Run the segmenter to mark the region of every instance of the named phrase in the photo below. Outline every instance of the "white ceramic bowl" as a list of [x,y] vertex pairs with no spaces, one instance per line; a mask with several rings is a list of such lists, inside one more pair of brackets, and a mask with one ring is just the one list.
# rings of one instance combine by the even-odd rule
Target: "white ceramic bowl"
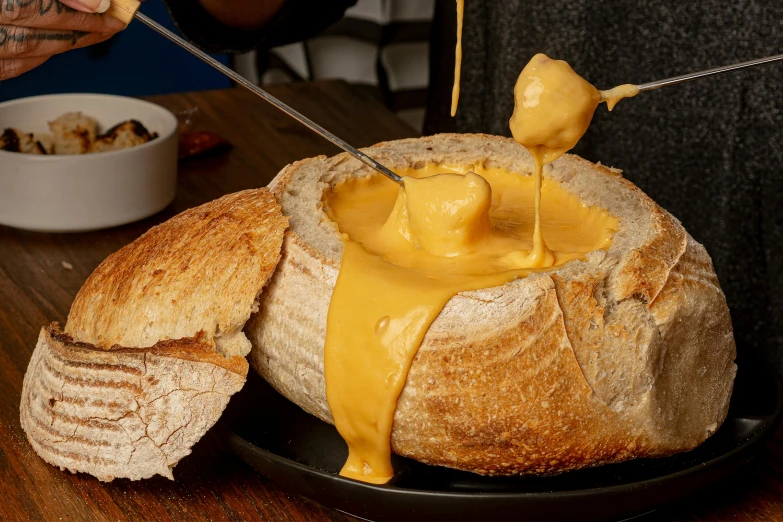
[[151,132],[158,132],[158,138],[139,146],[116,151],[79,155],[35,155],[0,151],[0,224],[35,231],[59,232],[96,230],[128,223],[147,217],[165,208],[174,198],[176,189],[178,124],[174,114],[159,106],[142,100],[118,96],[93,94],[64,94],[31,97],[0,103],[0,131],[12,126],[23,132],[49,132],[47,123],[67,112],[78,111],[95,118],[103,131],[124,120],[137,119]]

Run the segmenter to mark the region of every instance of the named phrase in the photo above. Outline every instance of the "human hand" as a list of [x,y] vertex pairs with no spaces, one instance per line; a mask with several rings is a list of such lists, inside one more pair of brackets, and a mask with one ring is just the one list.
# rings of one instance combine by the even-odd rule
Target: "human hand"
[[15,77],[40,65],[53,55],[72,49],[88,46],[107,40],[117,32],[125,28],[125,24],[112,17],[98,14],[107,11],[111,0],[0,0],[0,80]]

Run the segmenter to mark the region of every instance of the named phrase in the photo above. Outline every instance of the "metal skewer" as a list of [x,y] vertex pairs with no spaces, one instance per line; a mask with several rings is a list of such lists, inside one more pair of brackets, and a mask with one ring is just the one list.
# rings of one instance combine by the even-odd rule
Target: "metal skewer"
[[[278,108],[320,135],[374,169],[390,178],[398,184],[402,184],[402,178],[389,169],[293,109],[234,71],[138,11],[140,4],[139,0],[114,0],[106,14],[128,23],[135,18],[176,44],[202,60],[247,89]],[[666,86],[680,84],[697,79],[774,62],[783,61],[783,53],[772,56],[741,62],[734,64],[668,78],[636,85],[640,92],[655,90]]]
[[637,85],[640,92],[652,90],[671,85],[678,84],[705,77],[764,64],[783,61],[783,54],[780,54],[772,56],[742,62],[734,64],[682,75],[660,80]]
[[140,3],[136,0],[114,0],[108,14],[128,23],[133,17],[213,67],[239,84],[295,119],[307,127],[377,171],[383,174],[398,184],[402,184],[402,178],[388,168],[325,129],[234,71],[148,17],[138,11]]

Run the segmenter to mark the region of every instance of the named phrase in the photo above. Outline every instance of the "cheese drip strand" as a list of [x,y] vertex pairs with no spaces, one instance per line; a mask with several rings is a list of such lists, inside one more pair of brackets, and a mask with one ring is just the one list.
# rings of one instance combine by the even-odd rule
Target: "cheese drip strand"
[[450,113],[452,117],[456,115],[460,92],[460,85],[462,54],[462,36],[464,12],[464,0],[456,0],[457,30],[455,53],[455,61],[451,108]]
[[533,57],[520,74],[514,88],[515,109],[509,123],[513,138],[530,152],[535,166],[534,173],[536,186],[534,240],[533,255],[546,264],[551,258],[551,253],[540,230],[540,192],[544,165],[554,161],[575,146],[588,129],[598,104],[606,100],[610,112],[622,98],[635,96],[640,91],[634,85],[622,85],[607,91],[600,91],[576,73],[565,61],[552,59],[540,53]]

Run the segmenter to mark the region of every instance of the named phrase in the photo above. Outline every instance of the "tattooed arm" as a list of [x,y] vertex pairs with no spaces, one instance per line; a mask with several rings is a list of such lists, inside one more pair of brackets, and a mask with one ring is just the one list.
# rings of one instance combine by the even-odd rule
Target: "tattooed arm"
[[7,0],[0,0],[0,80],[15,77],[43,63],[51,56],[72,49],[87,46],[104,41],[117,32],[125,28],[124,24],[113,18],[94,13],[104,12],[109,6],[110,0]]

